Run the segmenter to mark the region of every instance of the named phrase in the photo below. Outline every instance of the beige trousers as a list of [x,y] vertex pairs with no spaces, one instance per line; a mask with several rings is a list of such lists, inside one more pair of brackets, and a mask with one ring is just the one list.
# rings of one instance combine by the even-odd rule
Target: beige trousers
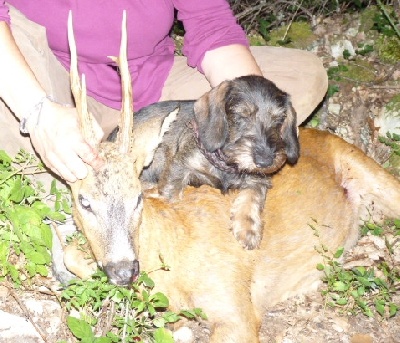
[[[312,112],[324,97],[327,87],[327,76],[320,60],[312,53],[300,50],[272,47],[251,47],[252,51],[265,76],[291,95],[293,104],[298,115],[298,123],[303,122]],[[10,8],[12,34],[31,68],[47,94],[53,97],[55,101],[65,104],[73,104],[71,93],[68,73],[54,56],[48,45],[44,28],[28,20],[18,10]],[[172,69],[163,89],[161,100],[175,100],[196,99],[211,88],[203,75],[196,70],[187,66],[186,58],[177,56]],[[33,153],[29,138],[19,135],[19,123],[4,103],[0,100],[0,148],[13,155],[21,148]],[[106,134],[110,132],[118,123],[119,111],[109,108],[90,97],[88,103],[89,109],[96,117]]]

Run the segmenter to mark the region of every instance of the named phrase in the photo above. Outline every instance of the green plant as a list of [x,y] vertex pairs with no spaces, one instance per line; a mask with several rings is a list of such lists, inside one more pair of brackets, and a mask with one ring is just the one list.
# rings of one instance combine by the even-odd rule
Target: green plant
[[198,317],[207,318],[200,309],[184,310],[177,313],[168,311],[169,301],[164,294],[159,292],[153,293],[154,283],[147,273],[142,272],[138,279],[129,289],[108,283],[107,278],[101,271],[94,274],[91,280],[83,281],[74,279],[61,295],[61,299],[65,304],[67,310],[75,309],[79,311],[81,318],[68,317],[67,324],[73,334],[81,342],[99,342],[103,343],[120,342],[134,342],[144,340],[159,343],[173,342],[172,333],[164,327],[170,323],[174,323],[184,318],[194,319]]
[[[28,176],[44,172],[43,167],[34,156],[22,150],[12,159],[5,151],[0,150],[0,280],[10,279],[17,287],[24,282],[29,283],[34,276],[38,274],[44,276],[48,276],[48,267],[52,261],[50,253],[52,241],[52,234],[50,226],[52,222],[62,222],[66,216],[59,211],[63,210],[66,214],[71,212],[69,202],[64,192],[57,189],[54,180],[49,194],[46,194],[42,184],[31,180]],[[53,206],[48,205],[53,202]]]
[[268,16],[267,18],[259,18],[258,21],[259,27],[258,31],[261,36],[267,41],[271,40],[270,39],[270,30],[272,22],[276,19],[274,15],[270,16],[272,17]]
[[344,65],[340,65],[336,66],[333,66],[328,69],[327,73],[330,80],[339,81],[343,78],[341,78],[341,73],[348,71],[348,67]]
[[356,53],[359,55],[364,56],[374,51],[374,47],[372,45],[366,44],[360,44],[356,50]]
[[[400,282],[400,269],[387,261],[382,261],[375,267],[368,267],[358,266],[348,270],[344,268],[340,261],[344,251],[342,247],[337,249],[333,254],[322,242],[319,247],[314,247],[323,258],[323,263],[319,263],[316,267],[319,271],[323,272],[323,279],[324,284],[321,293],[325,298],[326,304],[332,307],[339,308],[343,313],[356,314],[360,312],[369,317],[373,317],[376,312],[382,317],[386,318],[393,317],[400,309],[399,305],[393,302],[393,297]],[[373,231],[377,234],[382,234],[383,230],[378,230],[376,224],[370,223],[364,223],[367,232]],[[318,236],[318,230],[312,227],[316,236]],[[379,276],[376,275],[378,270],[380,271]],[[388,245],[389,252],[393,254]]]
[[381,12],[375,14],[373,28],[379,32],[389,37],[396,35],[400,39],[400,31],[398,27],[399,23],[399,20],[393,8],[391,12],[387,11],[389,10],[383,4],[380,0],[377,0],[378,5]]
[[379,139],[380,142],[390,147],[391,149],[393,154],[400,155],[400,135],[395,133],[388,133],[387,132],[386,137],[380,136]]

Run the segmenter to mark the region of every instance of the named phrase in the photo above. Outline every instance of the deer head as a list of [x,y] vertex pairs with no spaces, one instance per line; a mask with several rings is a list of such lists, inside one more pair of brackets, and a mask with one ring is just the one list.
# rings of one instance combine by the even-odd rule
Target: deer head
[[[151,163],[154,153],[169,125],[176,118],[177,110],[171,113],[160,121],[160,125],[152,127],[154,131],[133,137],[133,106],[131,81],[127,59],[127,42],[126,15],[123,11],[121,42],[119,56],[111,58],[119,65],[122,85],[122,108],[118,136],[116,142],[102,142],[96,147],[105,163],[99,168],[95,170],[89,166],[88,176],[84,179],[71,184],[72,195],[74,204],[74,217],[79,228],[83,231],[87,238],[98,263],[104,270],[113,284],[126,285],[132,282],[139,272],[139,263],[137,258],[135,242],[142,215],[143,205],[143,195],[139,177],[143,168]],[[79,117],[80,129],[84,137],[89,143],[96,141],[95,119],[87,109],[85,78],[82,74],[82,84],[78,73],[76,45],[73,33],[72,16],[70,12],[68,20],[68,36],[71,54],[71,87]]]

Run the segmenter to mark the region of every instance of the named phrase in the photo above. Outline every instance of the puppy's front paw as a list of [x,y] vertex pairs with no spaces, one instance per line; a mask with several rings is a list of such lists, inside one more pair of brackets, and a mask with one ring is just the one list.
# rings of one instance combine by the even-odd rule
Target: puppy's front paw
[[261,242],[263,229],[263,222],[261,218],[261,214],[263,209],[263,205],[265,201],[265,194],[260,186],[258,189],[242,189],[232,204],[231,213],[231,230],[237,240],[245,249],[250,250],[257,248]]
[[251,250],[258,248],[262,238],[262,222],[257,218],[256,222],[252,217],[246,214],[241,216],[240,212],[235,214],[231,219],[232,223],[232,232],[237,240],[242,246],[244,249]]

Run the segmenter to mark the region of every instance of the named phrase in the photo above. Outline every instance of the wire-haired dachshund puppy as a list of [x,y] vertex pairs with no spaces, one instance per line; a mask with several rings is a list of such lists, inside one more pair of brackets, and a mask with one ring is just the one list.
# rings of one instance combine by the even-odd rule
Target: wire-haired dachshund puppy
[[225,81],[195,101],[169,101],[152,104],[135,114],[134,137],[142,137],[145,142],[146,129],[175,109],[179,107],[177,118],[171,125],[162,142],[156,151],[153,161],[148,168],[143,171],[142,182],[158,183],[160,195],[172,200],[179,196],[185,185],[200,186],[206,184],[217,188],[224,192],[231,190],[239,190],[231,209],[231,228],[235,237],[245,249],[258,248],[262,235],[263,224],[261,218],[267,191],[271,186],[271,175],[280,169],[286,161],[292,164],[297,162],[299,155],[299,143],[297,135],[296,114],[292,106],[289,95],[281,90],[272,82],[263,77],[253,75],[240,77],[230,81]]

